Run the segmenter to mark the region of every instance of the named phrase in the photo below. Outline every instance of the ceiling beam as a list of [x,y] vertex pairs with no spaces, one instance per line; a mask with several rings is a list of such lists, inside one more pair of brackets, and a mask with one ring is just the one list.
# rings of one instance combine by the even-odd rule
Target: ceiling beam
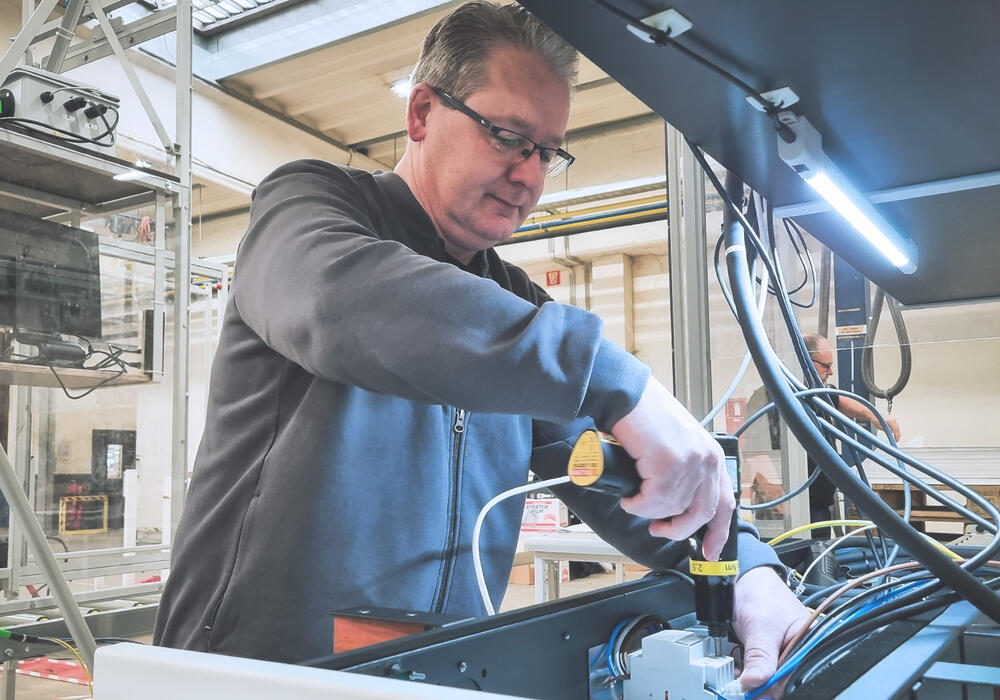
[[196,68],[198,74],[216,81],[222,81],[255,70],[405,21],[453,2],[453,0],[304,0],[280,12],[220,33],[207,42],[207,64]]

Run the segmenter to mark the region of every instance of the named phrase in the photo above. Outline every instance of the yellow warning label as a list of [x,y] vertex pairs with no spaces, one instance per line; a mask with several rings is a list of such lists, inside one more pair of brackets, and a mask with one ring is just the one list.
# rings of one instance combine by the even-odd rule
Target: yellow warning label
[[861,325],[838,326],[836,329],[836,335],[839,337],[847,336],[864,335],[866,334],[866,325],[860,324]]
[[591,430],[581,434],[572,450],[567,467],[567,472],[574,484],[578,486],[588,486],[596,482],[602,476],[604,465],[603,450],[598,433]]
[[690,562],[689,570],[692,575],[709,576],[734,576],[738,575],[739,569],[738,561],[701,561],[692,559]]

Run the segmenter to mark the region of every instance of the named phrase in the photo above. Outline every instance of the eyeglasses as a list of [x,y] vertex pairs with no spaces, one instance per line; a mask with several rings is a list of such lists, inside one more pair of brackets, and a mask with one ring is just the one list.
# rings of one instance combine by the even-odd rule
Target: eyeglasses
[[813,358],[812,361],[816,364],[824,368],[828,372],[832,372],[833,368],[833,362],[823,362]]
[[470,117],[484,128],[490,135],[489,143],[497,151],[506,155],[515,156],[520,160],[527,160],[535,151],[539,153],[541,163],[546,165],[546,175],[550,177],[560,174],[575,161],[575,157],[561,148],[543,146],[529,138],[517,132],[494,124],[442,89],[434,87],[433,90],[446,105]]

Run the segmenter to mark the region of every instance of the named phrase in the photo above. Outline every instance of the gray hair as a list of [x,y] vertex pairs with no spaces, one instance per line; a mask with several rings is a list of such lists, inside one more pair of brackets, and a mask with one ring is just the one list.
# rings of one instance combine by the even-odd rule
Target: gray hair
[[423,82],[446,91],[458,99],[464,99],[487,85],[486,64],[493,50],[501,45],[533,51],[559,76],[571,85],[576,79],[578,58],[576,50],[548,27],[522,7],[515,5],[498,5],[488,2],[476,1],[464,4],[438,22],[427,36],[411,77],[411,84]]
[[811,334],[806,334],[802,336],[807,351],[811,354],[818,351],[822,342],[829,342],[825,336],[813,333]]

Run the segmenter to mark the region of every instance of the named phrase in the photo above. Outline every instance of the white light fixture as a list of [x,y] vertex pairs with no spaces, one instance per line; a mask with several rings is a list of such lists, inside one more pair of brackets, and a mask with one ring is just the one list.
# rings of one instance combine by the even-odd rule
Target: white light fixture
[[411,82],[409,76],[396,80],[390,85],[390,90],[398,97],[402,99],[407,99],[411,91]]
[[577,199],[582,199],[617,193],[613,196],[622,196],[633,193],[627,190],[651,191],[655,189],[661,189],[654,186],[661,185],[665,189],[667,183],[665,175],[656,175],[647,177],[592,186],[558,191],[545,194],[540,197],[536,206],[541,207],[554,203],[560,204]]
[[[117,181],[129,181],[139,179],[150,174],[133,168],[122,173],[117,174],[113,176],[113,179]],[[152,167],[151,164],[141,159],[136,161],[136,166],[139,168],[148,168]]]
[[912,241],[898,233],[877,211],[869,201],[830,161],[823,151],[821,134],[804,118],[800,116],[788,124],[796,138],[789,144],[778,135],[778,146],[779,156],[895,266],[906,274],[913,273],[917,267],[917,251]]

